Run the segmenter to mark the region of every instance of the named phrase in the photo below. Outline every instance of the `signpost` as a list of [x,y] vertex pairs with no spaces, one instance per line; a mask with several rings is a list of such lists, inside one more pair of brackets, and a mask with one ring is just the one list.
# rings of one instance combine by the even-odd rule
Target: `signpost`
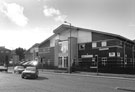
[[98,70],[99,66],[98,62],[99,64],[98,59],[98,55],[95,55],[97,66],[97,75],[99,75],[99,68]]

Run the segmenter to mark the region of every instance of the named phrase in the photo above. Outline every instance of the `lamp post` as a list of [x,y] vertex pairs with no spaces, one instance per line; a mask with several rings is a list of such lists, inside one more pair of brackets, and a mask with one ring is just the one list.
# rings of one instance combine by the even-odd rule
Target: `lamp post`
[[68,66],[68,73],[69,73],[73,72],[71,70],[71,23],[70,23],[66,21],[63,22],[69,24],[70,28],[70,34],[69,32],[70,36],[69,35],[70,38],[69,40],[70,44],[70,59],[68,63],[69,63]]

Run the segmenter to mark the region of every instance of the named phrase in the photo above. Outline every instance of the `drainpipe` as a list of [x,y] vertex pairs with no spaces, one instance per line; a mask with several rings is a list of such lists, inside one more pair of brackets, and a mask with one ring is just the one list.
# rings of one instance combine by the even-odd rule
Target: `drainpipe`
[[127,42],[124,42],[124,47],[123,45],[124,50],[124,54],[123,58],[124,62],[124,69],[125,67],[125,43]]
[[133,44],[132,51],[132,57],[133,59],[132,58],[133,62],[133,70],[134,68],[134,46]]

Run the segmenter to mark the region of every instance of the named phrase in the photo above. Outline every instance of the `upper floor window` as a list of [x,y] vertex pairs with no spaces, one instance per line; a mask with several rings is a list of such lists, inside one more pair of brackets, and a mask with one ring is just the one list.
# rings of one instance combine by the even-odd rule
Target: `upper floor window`
[[[45,48],[40,48],[39,51],[41,53],[49,53],[50,51],[50,47],[43,47]],[[38,52],[37,51],[37,53],[38,53]],[[37,55],[38,57],[38,54]]]
[[115,57],[115,52],[109,52],[109,57]]
[[6,53],[9,53],[9,51],[6,51]]
[[107,42],[106,41],[102,41],[104,42],[101,42],[101,46],[107,46]]
[[79,46],[79,50],[85,50],[85,44],[80,44]]
[[1,53],[4,53],[4,51],[1,51]]
[[120,57],[120,52],[117,52],[117,57]]
[[97,43],[95,42],[93,42],[92,45],[93,49],[95,47],[97,47]]

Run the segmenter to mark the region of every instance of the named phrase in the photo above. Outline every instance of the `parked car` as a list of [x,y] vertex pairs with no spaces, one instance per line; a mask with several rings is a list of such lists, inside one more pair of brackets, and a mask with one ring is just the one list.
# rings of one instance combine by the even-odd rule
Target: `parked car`
[[23,72],[25,68],[22,66],[15,66],[14,69],[14,73],[19,73],[19,74]]
[[7,73],[8,69],[8,68],[4,66],[0,66],[0,71],[6,71]]
[[22,73],[21,77],[24,78],[38,78],[38,73],[39,75],[38,69],[35,67],[26,67],[24,71]]

